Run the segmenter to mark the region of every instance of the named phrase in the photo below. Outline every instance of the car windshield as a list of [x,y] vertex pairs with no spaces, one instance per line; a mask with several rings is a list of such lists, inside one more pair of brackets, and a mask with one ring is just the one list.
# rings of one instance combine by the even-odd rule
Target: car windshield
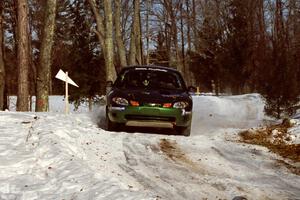
[[133,69],[125,71],[124,73],[120,75],[115,84],[115,86],[120,88],[143,89],[154,89],[179,90],[183,90],[185,87],[184,83],[180,75],[181,74],[179,74],[175,72],[162,69],[145,69],[141,68],[143,69]]

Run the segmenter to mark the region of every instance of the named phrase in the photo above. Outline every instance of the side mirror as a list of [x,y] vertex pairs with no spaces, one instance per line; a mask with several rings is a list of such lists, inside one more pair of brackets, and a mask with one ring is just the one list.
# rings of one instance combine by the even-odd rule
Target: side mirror
[[111,81],[107,81],[106,84],[106,94],[108,94],[112,88],[113,84],[113,82]]
[[188,92],[191,93],[195,93],[197,91],[196,87],[192,86],[189,86],[188,88]]

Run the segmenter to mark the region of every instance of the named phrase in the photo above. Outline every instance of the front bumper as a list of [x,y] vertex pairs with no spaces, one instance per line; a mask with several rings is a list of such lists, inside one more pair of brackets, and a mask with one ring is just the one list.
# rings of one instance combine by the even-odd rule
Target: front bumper
[[188,112],[183,109],[171,108],[153,107],[145,106],[141,106],[133,107],[135,106],[119,107],[111,107],[111,106],[107,108],[107,115],[112,122],[125,124],[127,126],[150,127],[172,128],[175,126],[187,127],[191,124],[192,112]]

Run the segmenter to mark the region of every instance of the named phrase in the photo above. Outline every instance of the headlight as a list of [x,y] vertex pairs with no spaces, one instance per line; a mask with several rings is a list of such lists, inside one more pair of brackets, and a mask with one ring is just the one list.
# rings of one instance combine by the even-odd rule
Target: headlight
[[128,101],[124,98],[119,97],[116,97],[112,98],[112,101],[117,104],[120,105],[124,106],[128,106]]
[[181,101],[182,102],[178,102],[174,103],[173,107],[176,108],[184,109],[185,108],[189,105],[187,102]]

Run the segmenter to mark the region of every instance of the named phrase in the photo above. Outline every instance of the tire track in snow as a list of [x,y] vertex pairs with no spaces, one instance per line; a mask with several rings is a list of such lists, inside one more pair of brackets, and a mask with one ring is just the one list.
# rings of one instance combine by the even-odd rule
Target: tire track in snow
[[123,139],[124,154],[127,164],[120,164],[119,167],[132,177],[135,178],[138,183],[143,186],[143,189],[150,192],[154,195],[162,198],[163,199],[199,199],[199,197],[209,197],[214,194],[209,193],[204,190],[198,190],[199,187],[210,187],[210,192],[214,190],[217,192],[220,188],[224,191],[224,187],[215,187],[215,189],[211,189],[211,186],[208,186],[208,182],[211,182],[211,174],[208,174],[208,170],[204,169],[187,157],[185,155],[179,146],[167,139],[151,138],[147,138],[139,139],[139,143],[136,143],[136,139],[132,137],[127,137]]
[[197,164],[187,157],[186,156],[185,154],[177,144],[178,143],[165,139],[161,139],[159,145],[162,152],[169,158],[177,164],[183,165],[187,167],[192,169],[195,172],[204,175],[208,175],[209,173],[204,168],[199,166],[199,164]]
[[[258,180],[268,188],[270,180],[272,180],[273,185],[272,187],[278,190],[281,190],[281,188],[286,188],[284,187],[288,186],[289,190],[288,192],[293,195],[297,196],[298,190],[299,192],[299,187],[294,185],[287,182],[279,176],[276,178],[273,177],[277,175],[270,175],[271,172],[267,171],[262,171],[260,166],[264,165],[268,165],[273,166],[275,162],[271,159],[256,160],[254,156],[255,155],[259,155],[260,157],[264,157],[264,156],[260,150],[256,149],[243,149],[243,151],[239,151],[233,152],[223,148],[219,147],[211,147],[212,150],[217,153],[218,157],[219,155],[221,159],[225,159],[223,163],[227,162],[231,165],[238,163],[240,164],[244,171],[252,172],[256,173],[251,176],[253,176],[252,180]],[[243,157],[237,154],[252,154],[253,158],[250,163],[249,160],[243,159],[241,158]],[[239,181],[243,181],[243,177],[239,177]],[[243,188],[243,190],[248,191],[246,192],[250,193],[247,188]],[[247,157],[251,157],[249,156],[244,156]]]
[[[145,157],[145,149],[149,150],[150,147],[150,152],[151,152],[153,147],[151,144],[151,149],[150,146],[146,145],[150,141],[143,141],[143,143],[136,144],[132,143],[131,139],[127,137],[123,140],[124,150],[124,154],[126,161],[128,165],[123,164],[119,164],[119,167],[124,171],[131,176],[146,190],[151,191],[152,195],[157,197],[157,199],[163,198],[164,199],[168,199],[170,196],[170,188],[166,189],[166,187],[162,187],[161,185],[161,181],[158,180],[157,175],[151,176],[153,177],[149,176],[147,172],[153,168],[154,167],[149,164],[145,164],[145,160],[144,162],[142,158],[143,154]],[[145,169],[142,173],[140,169]]]

